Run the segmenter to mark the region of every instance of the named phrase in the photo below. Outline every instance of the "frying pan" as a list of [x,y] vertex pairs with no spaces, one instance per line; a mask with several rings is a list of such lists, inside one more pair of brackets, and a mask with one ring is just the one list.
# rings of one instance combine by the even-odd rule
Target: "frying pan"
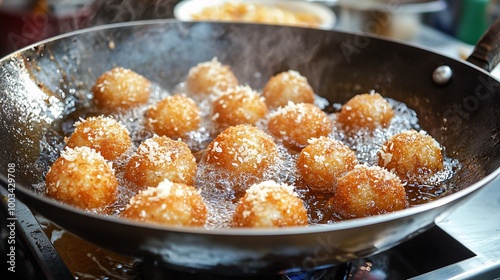
[[[500,83],[486,71],[469,62],[456,60],[407,44],[366,35],[292,27],[236,23],[188,22],[161,20],[118,24],[93,28],[50,39],[5,57],[0,62],[0,166],[2,182],[7,185],[9,173],[15,175],[15,197],[63,228],[99,246],[146,261],[151,261],[174,269],[232,275],[251,274],[272,274],[323,267],[374,254],[401,243],[433,226],[434,222],[445,217],[500,173]],[[63,109],[65,102],[74,102],[74,108],[88,104],[90,88],[100,74],[115,66],[122,66],[136,71],[169,90],[182,82],[190,67],[213,57],[230,65],[241,82],[260,90],[271,75],[292,68],[307,77],[316,93],[332,102],[343,103],[354,95],[374,89],[385,96],[405,103],[418,114],[420,126],[446,147],[446,153],[460,162],[462,166],[448,184],[449,190],[437,200],[400,211],[372,217],[344,221],[332,224],[274,229],[201,229],[165,227],[134,222],[87,212],[44,197],[36,187],[43,181],[47,167],[39,164],[42,140],[51,123],[72,112]],[[494,68],[494,63],[478,44],[478,49],[471,58],[484,64],[485,68]]]

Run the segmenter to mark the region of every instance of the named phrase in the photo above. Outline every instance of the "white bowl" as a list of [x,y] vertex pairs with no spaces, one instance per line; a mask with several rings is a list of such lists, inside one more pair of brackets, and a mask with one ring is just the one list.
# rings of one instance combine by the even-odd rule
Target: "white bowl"
[[[316,28],[325,29],[332,29],[336,22],[336,17],[332,10],[326,6],[321,4],[304,1],[286,0],[240,0],[236,1],[232,0],[185,0],[178,3],[174,8],[174,17],[179,20],[186,21],[191,21],[195,20],[192,16],[202,12],[203,9],[211,7],[215,7],[227,3],[237,4],[242,3],[254,4],[261,6],[267,6],[281,9],[281,10],[289,12],[315,15],[319,20],[319,24]],[[219,19],[209,19],[214,21],[221,20]],[[284,23],[274,23],[277,24],[286,24]]]

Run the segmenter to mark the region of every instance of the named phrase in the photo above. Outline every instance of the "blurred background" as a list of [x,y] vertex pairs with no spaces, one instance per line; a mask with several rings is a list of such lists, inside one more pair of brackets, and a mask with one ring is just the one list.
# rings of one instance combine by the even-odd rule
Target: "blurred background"
[[[316,2],[333,10],[336,16],[335,29],[376,34],[402,40],[416,42],[423,45],[431,44],[433,48],[453,39],[455,47],[463,43],[465,51],[457,50],[458,56],[466,55],[467,46],[473,46],[486,29],[500,14],[500,1],[474,0],[427,0],[325,0]],[[174,6],[180,2],[175,0],[0,0],[0,57],[23,47],[53,36],[71,31],[104,24],[151,19],[174,18]],[[421,36],[428,37],[430,33],[434,38],[434,42],[423,40]],[[447,41],[439,42],[438,37],[445,37]]]

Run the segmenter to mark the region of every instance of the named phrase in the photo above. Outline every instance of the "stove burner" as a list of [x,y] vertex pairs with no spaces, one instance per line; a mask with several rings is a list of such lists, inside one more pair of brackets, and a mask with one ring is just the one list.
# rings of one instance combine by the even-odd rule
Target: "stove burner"
[[[116,254],[95,246],[71,234],[64,231],[40,217],[35,218],[28,208],[21,201],[16,201],[16,271],[14,275],[5,269],[0,270],[0,279],[35,279],[153,279],[182,279],[191,280],[200,279],[209,280],[213,279],[230,280],[235,278],[184,272],[167,269],[153,262],[139,262]],[[343,264],[313,271],[292,273],[286,275],[245,277],[248,280],[258,279],[271,280],[302,280],[313,279],[346,280],[350,279],[357,280],[406,279],[414,277],[418,279],[434,279],[440,276],[447,278],[445,273],[452,272],[469,267],[471,275],[481,277],[473,279],[494,279],[500,275],[500,261],[488,261],[486,266],[481,266],[485,254],[482,250],[474,253],[438,226],[435,226],[410,240],[382,253]],[[500,186],[500,177],[497,184],[491,187],[482,195],[478,195],[477,204],[471,204],[473,211],[478,204],[494,208],[500,204],[496,188]],[[0,253],[4,260],[11,248],[7,242],[10,231],[5,225],[0,230]],[[0,196],[1,204],[0,219],[5,222],[8,217],[6,202],[6,190],[0,186]],[[476,224],[478,219],[464,215],[476,212],[465,209],[456,213],[461,218],[473,219]],[[492,248],[488,254],[497,254],[498,249]],[[461,228],[461,231],[469,231],[475,228]],[[476,243],[467,243],[469,247],[478,244],[476,238]],[[453,232],[454,227],[448,227],[448,232]],[[478,267],[470,268],[475,263]],[[489,244],[487,240],[479,240]]]

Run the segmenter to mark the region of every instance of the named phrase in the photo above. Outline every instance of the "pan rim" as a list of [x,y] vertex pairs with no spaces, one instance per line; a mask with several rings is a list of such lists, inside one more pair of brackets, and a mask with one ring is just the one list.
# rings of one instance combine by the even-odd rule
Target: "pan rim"
[[428,47],[420,45],[416,43],[395,38],[385,37],[380,35],[357,31],[348,31],[335,28],[331,29],[323,29],[307,27],[286,25],[277,25],[261,23],[245,22],[234,22],[199,20],[181,20],[174,18],[168,18],[166,19],[151,19],[126,22],[120,22],[100,25],[88,27],[64,33],[50,37],[23,47],[13,52],[7,54],[0,58],[0,63],[6,61],[10,58],[34,48],[39,47],[51,42],[75,36],[81,34],[104,30],[135,26],[140,26],[164,24],[193,25],[198,24],[221,25],[238,25],[242,26],[246,25],[255,26],[265,26],[273,28],[304,29],[314,30],[318,32],[333,32],[343,34],[366,37],[372,39],[394,43],[421,50],[450,59],[474,68],[496,80],[500,82],[500,77],[496,77],[484,69],[466,60],[460,59],[442,54],[435,51]]
[[[430,202],[394,212],[382,214],[374,216],[346,220],[330,224],[319,224],[304,226],[294,226],[275,229],[277,228],[219,228],[209,229],[202,227],[180,227],[166,226],[139,222],[120,218],[116,216],[112,216],[104,215],[87,211],[68,205],[45,196],[38,195],[25,186],[20,184],[16,184],[16,191],[20,191],[25,195],[38,200],[45,204],[58,208],[76,215],[83,215],[90,219],[99,220],[103,222],[120,224],[126,226],[164,232],[196,234],[223,236],[247,236],[251,237],[260,236],[277,236],[296,235],[325,232],[353,229],[392,221],[426,212],[452,202],[468,195],[486,186],[498,176],[500,176],[500,168],[498,168],[491,173],[472,185],[454,193]],[[0,174],[0,181],[2,181],[2,185],[6,185],[7,181],[4,174]]]

